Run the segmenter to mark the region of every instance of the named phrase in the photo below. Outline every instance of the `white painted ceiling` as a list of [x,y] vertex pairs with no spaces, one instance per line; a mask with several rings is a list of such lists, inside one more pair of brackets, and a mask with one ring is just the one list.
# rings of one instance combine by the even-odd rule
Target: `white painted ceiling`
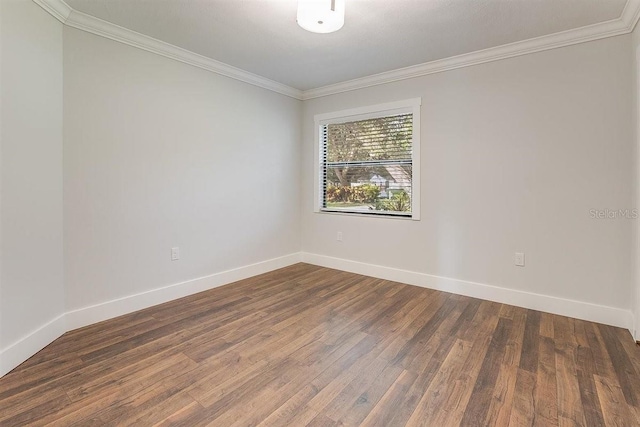
[[316,34],[305,31],[296,24],[297,0],[66,0],[74,9],[157,39],[301,90],[306,90],[370,75],[554,33],[619,18],[627,0],[346,0],[345,26],[334,34]]

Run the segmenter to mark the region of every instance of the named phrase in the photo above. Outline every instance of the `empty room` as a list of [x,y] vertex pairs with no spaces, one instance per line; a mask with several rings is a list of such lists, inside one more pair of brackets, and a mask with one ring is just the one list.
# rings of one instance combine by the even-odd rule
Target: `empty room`
[[0,0],[0,426],[33,426],[640,426],[640,11],[639,0]]

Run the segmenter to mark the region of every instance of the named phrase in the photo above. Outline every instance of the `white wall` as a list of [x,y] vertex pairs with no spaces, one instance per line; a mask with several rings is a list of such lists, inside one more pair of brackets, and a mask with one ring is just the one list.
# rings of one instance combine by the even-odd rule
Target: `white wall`
[[[287,97],[69,27],[64,28],[64,187],[65,277],[68,310],[75,310],[196,278],[298,252],[300,248],[299,181],[301,102]],[[181,260],[171,262],[170,247],[180,247]]]
[[[569,300],[611,307],[630,322],[632,266],[632,219],[600,220],[591,218],[590,209],[633,209],[632,70],[630,58],[631,36],[621,36],[315,99],[304,103],[303,201],[302,210],[303,252],[311,253],[559,298],[558,302]],[[422,96],[421,221],[343,216],[313,212],[313,118],[315,114],[404,99]],[[526,268],[515,267],[513,258],[516,251],[526,252]],[[337,231],[343,231],[344,243],[336,242]],[[583,305],[586,310],[599,307]]]
[[[617,37],[302,102],[62,25],[29,0],[0,0],[1,59],[0,224],[0,376],[57,336],[62,331],[295,260],[301,247],[308,259],[326,263],[330,259],[358,261],[366,268],[389,267],[458,284],[461,294],[484,284],[498,286],[492,292],[506,291],[544,303],[573,304],[615,317],[633,310],[633,281],[640,283],[633,251],[636,220],[593,220],[590,209],[628,209],[639,205],[637,179],[636,86],[632,52],[640,46],[639,35]],[[415,97],[422,96],[421,222],[313,213],[313,118],[315,114]],[[526,252],[527,267],[513,266],[513,252]],[[169,248],[179,245],[182,260],[171,262]],[[336,231],[343,232],[344,242],[335,242]],[[193,280],[207,275],[218,279]],[[640,288],[635,296],[640,308]]]
[[0,19],[1,56],[2,60],[0,76],[1,96],[0,221],[2,237],[0,245],[0,284],[1,288],[0,309],[0,375],[40,348],[41,341],[48,342],[64,331],[64,325],[57,324],[45,330],[34,332],[64,313],[63,263],[62,174],[62,95],[63,85],[62,42],[62,24],[29,0],[2,0]]

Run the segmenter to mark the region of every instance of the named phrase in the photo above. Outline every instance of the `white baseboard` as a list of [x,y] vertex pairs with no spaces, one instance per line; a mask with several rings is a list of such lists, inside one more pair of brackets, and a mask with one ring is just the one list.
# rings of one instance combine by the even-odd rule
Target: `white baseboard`
[[0,378],[66,332],[75,329],[159,304],[261,274],[301,262],[300,252],[280,257],[195,279],[151,290],[64,313],[39,328],[0,352]]
[[408,284],[477,298],[580,319],[620,327],[633,331],[633,318],[632,311],[628,310],[561,298],[460,280],[393,268],[309,253],[302,253],[302,262]]
[[64,313],[39,328],[0,352],[0,377],[8,372],[33,355],[67,331],[149,307],[291,265],[302,262],[443,291],[581,319],[601,323],[633,330],[633,316],[632,311],[600,305],[454,279],[309,253],[295,253],[281,257],[183,282]]
[[53,319],[6,348],[0,351],[0,378],[55,340],[67,331],[65,314],[62,314]]
[[198,278],[178,283],[94,305],[66,312],[68,331],[160,304],[240,280],[248,278],[297,263],[301,261],[300,252],[288,255]]

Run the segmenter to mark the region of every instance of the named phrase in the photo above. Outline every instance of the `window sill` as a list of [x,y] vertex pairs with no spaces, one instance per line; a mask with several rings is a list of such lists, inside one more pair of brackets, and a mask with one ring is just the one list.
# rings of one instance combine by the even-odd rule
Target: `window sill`
[[356,217],[363,218],[376,218],[396,220],[415,221],[419,221],[421,218],[414,216],[399,215],[389,214],[367,213],[362,213],[348,212],[337,210],[328,210],[322,209],[314,211],[314,213],[319,214],[346,216]]

